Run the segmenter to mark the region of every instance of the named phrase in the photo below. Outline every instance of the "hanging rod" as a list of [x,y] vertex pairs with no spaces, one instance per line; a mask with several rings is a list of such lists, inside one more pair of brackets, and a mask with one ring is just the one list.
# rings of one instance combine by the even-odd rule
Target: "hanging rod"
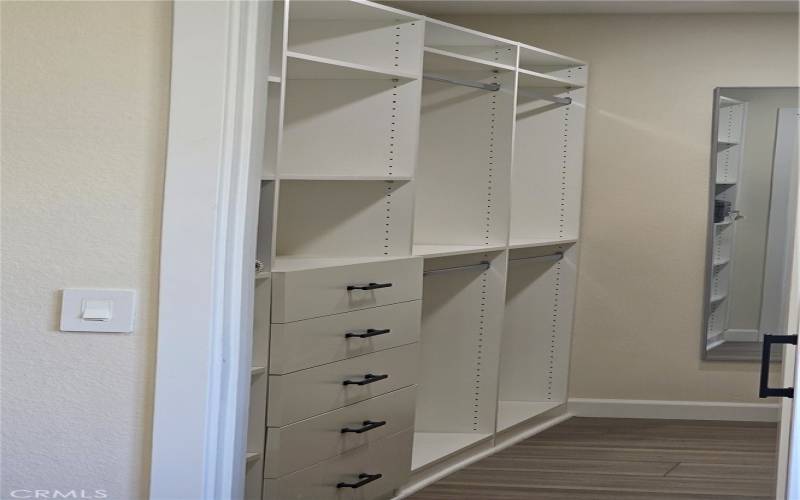
[[485,270],[490,267],[490,263],[487,261],[482,261],[478,263],[470,265],[445,268],[425,271],[423,272],[423,276],[427,276],[431,275],[440,274],[456,271],[475,269],[479,268]]
[[448,83],[494,92],[500,90],[501,86],[497,83],[485,83],[466,80],[455,79],[441,75],[428,73],[423,74],[424,79]]
[[560,261],[563,257],[564,253],[558,252],[556,253],[547,255],[539,256],[524,257],[509,259],[511,261],[519,261],[544,262],[551,262]]
[[572,103],[572,99],[569,97],[558,97],[541,93],[518,89],[518,95],[522,95],[528,97],[547,101],[559,104],[568,105]]

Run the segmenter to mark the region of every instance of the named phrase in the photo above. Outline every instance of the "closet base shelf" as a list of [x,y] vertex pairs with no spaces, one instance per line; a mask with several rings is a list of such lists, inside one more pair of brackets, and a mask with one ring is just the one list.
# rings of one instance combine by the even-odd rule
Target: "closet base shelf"
[[491,438],[491,434],[487,433],[444,433],[414,432],[412,464],[412,471],[433,463],[450,455],[486,439]]
[[536,402],[514,401],[500,401],[498,411],[497,430],[502,431],[553,409],[563,405],[565,402],[556,402],[552,401]]

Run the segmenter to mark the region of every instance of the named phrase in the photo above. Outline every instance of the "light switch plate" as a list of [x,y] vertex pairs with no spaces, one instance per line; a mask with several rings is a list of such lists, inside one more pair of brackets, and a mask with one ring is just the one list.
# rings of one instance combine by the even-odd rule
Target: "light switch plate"
[[[134,327],[135,307],[136,295],[134,290],[103,289],[64,289],[62,295],[62,301],[60,330],[67,332],[93,332],[116,333],[129,333],[133,331]],[[106,320],[90,320],[84,319],[84,311],[87,305],[96,306],[106,301],[110,303],[111,316]]]

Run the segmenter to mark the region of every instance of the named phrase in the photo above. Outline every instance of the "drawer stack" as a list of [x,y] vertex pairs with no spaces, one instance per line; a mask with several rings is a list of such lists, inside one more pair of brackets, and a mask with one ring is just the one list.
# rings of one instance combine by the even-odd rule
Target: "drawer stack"
[[269,366],[264,498],[271,500],[307,499],[388,498],[407,480],[410,469],[420,326],[422,283],[422,260],[418,258],[399,258],[330,267],[302,268],[286,271],[273,271],[273,295]]

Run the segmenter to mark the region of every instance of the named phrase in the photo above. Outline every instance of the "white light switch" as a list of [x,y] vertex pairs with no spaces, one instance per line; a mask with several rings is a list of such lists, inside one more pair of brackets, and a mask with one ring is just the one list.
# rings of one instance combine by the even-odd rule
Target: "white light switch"
[[133,331],[134,327],[135,303],[135,290],[96,289],[63,289],[60,330],[70,332],[89,332],[128,333]]

